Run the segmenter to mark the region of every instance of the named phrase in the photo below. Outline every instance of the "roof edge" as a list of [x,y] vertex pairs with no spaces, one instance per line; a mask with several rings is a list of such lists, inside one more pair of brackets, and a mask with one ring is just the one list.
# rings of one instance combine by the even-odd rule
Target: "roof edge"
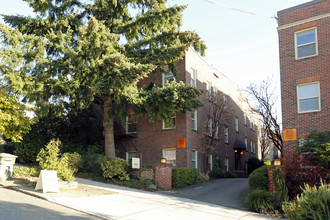
[[308,2],[295,6],[285,9],[281,10],[277,12],[278,15],[284,13],[294,10],[298,9],[311,5],[316,4],[327,0],[314,0],[309,2]]

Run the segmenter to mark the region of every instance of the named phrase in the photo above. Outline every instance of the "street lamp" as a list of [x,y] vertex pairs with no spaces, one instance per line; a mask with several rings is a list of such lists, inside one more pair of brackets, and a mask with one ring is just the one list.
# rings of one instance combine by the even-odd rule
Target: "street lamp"
[[281,165],[281,161],[279,159],[275,159],[277,160],[274,160],[274,165],[276,166],[280,166]]

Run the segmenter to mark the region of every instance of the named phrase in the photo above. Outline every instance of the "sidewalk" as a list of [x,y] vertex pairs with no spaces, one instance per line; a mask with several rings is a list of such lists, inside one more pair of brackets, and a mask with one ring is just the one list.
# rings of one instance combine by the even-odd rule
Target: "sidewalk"
[[50,201],[78,210],[106,219],[123,219],[127,220],[150,219],[208,219],[227,220],[239,219],[243,220],[262,219],[278,219],[278,218],[262,215],[256,213],[248,212],[197,201],[182,198],[172,197],[167,195],[163,195],[153,192],[148,192],[112,185],[79,178],[75,179],[79,184],[83,184],[112,192],[111,194],[95,196],[71,197],[50,197],[45,194],[44,198]]

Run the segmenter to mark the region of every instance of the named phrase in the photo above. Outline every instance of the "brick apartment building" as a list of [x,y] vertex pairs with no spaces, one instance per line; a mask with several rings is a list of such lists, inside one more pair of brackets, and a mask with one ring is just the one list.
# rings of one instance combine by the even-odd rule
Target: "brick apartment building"
[[[208,164],[211,169],[214,165],[215,161],[219,158],[223,161],[226,170],[232,172],[236,171],[241,172],[246,172],[246,162],[250,156],[257,156],[259,132],[258,128],[259,122],[257,117],[252,115],[238,87],[224,75],[209,65],[191,48],[186,54],[183,60],[177,63],[177,68],[178,72],[175,79],[184,82],[187,86],[191,85],[209,91],[199,97],[205,106],[194,112],[184,112],[173,114],[173,122],[174,126],[166,125],[163,121],[149,122],[147,115],[140,119],[131,114],[128,116],[126,126],[124,129],[115,124],[116,148],[119,149],[119,156],[129,160],[133,157],[142,157],[142,164],[152,164],[159,163],[162,158],[166,158],[168,163],[172,163],[176,167],[195,167],[204,173]],[[213,91],[218,91],[218,94],[225,99],[227,105],[232,109],[233,116],[229,123],[218,129],[215,147],[211,155],[206,155],[203,146],[206,132],[210,132],[208,116],[208,105],[209,101],[208,96]],[[141,83],[147,85],[151,82],[161,85],[167,80],[173,80],[173,75],[170,71],[162,77],[158,75],[151,75]]]
[[329,111],[330,99],[330,0],[315,0],[283,10],[278,12],[278,27],[280,58],[281,86],[283,129],[296,129],[297,141],[284,141],[284,162],[288,161],[291,154],[302,141],[309,132],[316,129],[327,131],[330,129],[330,116]]

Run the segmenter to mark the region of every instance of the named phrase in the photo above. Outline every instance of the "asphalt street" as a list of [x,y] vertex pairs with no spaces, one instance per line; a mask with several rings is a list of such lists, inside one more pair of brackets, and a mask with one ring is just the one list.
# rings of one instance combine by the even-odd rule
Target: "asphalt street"
[[1,187],[0,188],[0,220],[43,220],[47,219],[56,220],[83,220],[92,219],[94,220],[102,218],[99,218],[59,205],[55,204],[45,200],[19,192]]
[[218,179],[207,182],[201,184],[188,187],[181,189],[177,189],[170,191],[160,192],[165,194],[183,198],[186,198],[209,203],[228,207],[235,208],[242,210],[247,210],[243,205],[244,197],[248,193],[249,189],[248,184],[248,178],[224,178],[222,179]]

